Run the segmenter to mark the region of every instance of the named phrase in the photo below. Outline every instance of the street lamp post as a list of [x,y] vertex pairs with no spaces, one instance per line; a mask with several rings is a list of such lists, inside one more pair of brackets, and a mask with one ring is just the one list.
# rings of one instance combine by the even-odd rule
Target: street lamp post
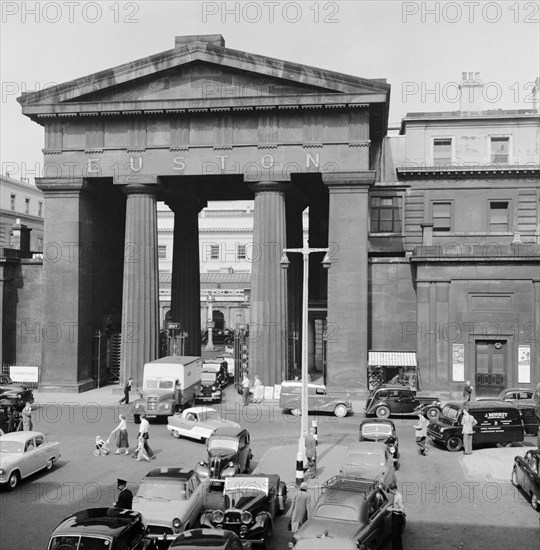
[[322,262],[323,267],[330,268],[329,248],[309,248],[309,244],[306,239],[302,248],[283,249],[283,255],[281,259],[281,267],[287,269],[290,264],[286,253],[301,253],[303,257],[303,275],[302,298],[302,323],[301,356],[302,389],[301,400],[301,429],[298,452],[303,457],[304,465],[306,462],[305,443],[305,439],[308,433],[308,296],[309,264],[309,254],[314,253],[326,253]]
[[185,352],[185,339],[189,337],[189,336],[188,332],[184,331],[183,331],[179,334],[178,338],[180,339],[181,343],[181,356],[184,356]]
[[208,351],[214,351],[213,338],[213,304],[215,300],[212,292],[210,292],[207,297],[208,309],[208,320],[207,324],[208,336],[207,344],[205,349]]

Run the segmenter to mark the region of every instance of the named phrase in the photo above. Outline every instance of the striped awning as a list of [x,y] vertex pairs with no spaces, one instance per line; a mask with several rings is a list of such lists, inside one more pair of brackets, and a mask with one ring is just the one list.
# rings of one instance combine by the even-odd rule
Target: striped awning
[[417,361],[416,352],[369,351],[368,354],[368,366],[412,366],[417,367]]

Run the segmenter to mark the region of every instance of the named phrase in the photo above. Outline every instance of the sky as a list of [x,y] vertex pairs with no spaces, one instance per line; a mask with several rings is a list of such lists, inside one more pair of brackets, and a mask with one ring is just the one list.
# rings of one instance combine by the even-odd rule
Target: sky
[[532,82],[540,75],[540,1],[518,0],[445,2],[379,1],[249,1],[245,2],[197,1],[135,1],[91,2],[83,0],[4,1],[1,6],[0,47],[0,76],[3,100],[0,105],[0,171],[33,182],[42,167],[43,128],[23,115],[16,99],[22,92],[41,89],[173,48],[176,35],[223,34],[227,47],[365,78],[385,78],[391,85],[389,124],[397,125],[407,112],[459,110],[458,87],[463,72],[478,72],[484,83],[484,109],[523,109],[531,107]]

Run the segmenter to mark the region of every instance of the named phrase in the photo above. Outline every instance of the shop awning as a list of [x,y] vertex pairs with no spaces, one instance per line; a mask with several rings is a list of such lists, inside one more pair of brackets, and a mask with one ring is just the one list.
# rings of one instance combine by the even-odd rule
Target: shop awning
[[406,367],[412,366],[417,368],[417,361],[416,352],[406,352],[384,351],[370,351],[368,354],[368,366],[378,366],[397,367],[401,366]]

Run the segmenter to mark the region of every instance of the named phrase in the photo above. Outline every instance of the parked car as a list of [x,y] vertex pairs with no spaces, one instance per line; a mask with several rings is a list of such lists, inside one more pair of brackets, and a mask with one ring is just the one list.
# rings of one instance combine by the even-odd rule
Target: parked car
[[215,360],[220,362],[223,363],[223,362],[227,363],[227,369],[229,380],[230,381],[234,380],[235,374],[235,360],[233,356],[231,355],[220,355],[215,358]]
[[209,483],[200,479],[196,473],[192,470],[185,471],[177,467],[166,467],[151,470],[142,480],[138,490],[133,498],[133,510],[141,513],[147,526],[147,535],[161,541],[173,541],[178,534],[196,525],[206,499],[209,489]]
[[218,387],[222,388],[228,385],[229,380],[228,367],[226,361],[221,361],[213,360],[211,361],[204,361],[202,368],[202,373],[207,372],[213,373],[217,376],[215,382]]
[[49,442],[44,434],[36,431],[23,431],[4,434],[0,439],[0,484],[7,484],[10,489],[14,489],[20,481],[43,469],[51,470],[54,464],[61,456],[58,442]]
[[13,382],[8,374],[0,374],[0,399],[7,400],[18,409],[22,410],[27,402],[34,404],[34,398],[32,390],[22,385]]
[[344,538],[336,536],[336,537],[327,535],[324,533],[315,538],[309,539],[301,539],[294,545],[293,550],[358,550],[358,545],[354,541]]
[[531,505],[534,510],[539,510],[540,506],[540,449],[534,449],[526,452],[525,456],[515,456],[511,480],[514,486],[521,487],[526,494],[531,498]]
[[[308,383],[308,412],[327,412],[332,413],[337,417],[345,417],[348,413],[352,412],[352,403],[349,396],[336,395],[328,392],[324,385]],[[280,400],[279,403],[280,408],[286,411],[290,411],[296,415],[300,415],[301,411],[302,381],[286,381],[281,384]]]
[[16,431],[22,419],[21,412],[18,406],[13,405],[11,401],[6,399],[0,399],[0,429],[2,433],[7,433]]
[[284,512],[287,498],[287,488],[285,483],[281,481],[277,474],[270,475],[241,475],[225,479],[223,498],[223,509],[205,511],[202,515],[200,521],[202,526],[233,531],[243,540],[266,547],[267,542],[273,530],[274,517]]
[[[519,410],[513,404],[496,401],[474,401],[468,403],[467,409],[477,422],[473,429],[473,436],[472,441],[473,447],[482,444],[494,444],[498,446],[509,445],[513,442],[519,442],[524,440],[524,433],[523,424]],[[434,442],[445,446],[449,451],[456,452],[462,449],[463,441],[461,420],[463,412],[462,403],[453,402],[445,404],[437,421],[430,422],[428,426],[428,434]]]
[[168,417],[168,421],[167,428],[175,438],[184,437],[201,441],[206,441],[217,428],[225,427],[236,428],[240,428],[239,424],[235,422],[221,418],[216,410],[212,408],[204,406],[190,408],[174,415]]
[[438,396],[419,396],[417,392],[401,385],[383,385],[376,389],[366,402],[365,411],[366,416],[374,415],[380,418],[387,418],[390,416],[413,415],[419,408],[425,413],[428,419],[432,420],[437,418],[441,409],[441,404]]
[[202,548],[206,550],[251,550],[252,546],[249,542],[240,540],[236,534],[227,530],[205,529],[193,529],[178,536],[170,546],[169,550],[177,549],[178,550],[198,550]]
[[[312,514],[309,520],[301,526],[294,536],[297,547],[305,550],[313,548],[331,550],[336,550],[335,541],[351,540],[359,548],[377,549],[382,547],[385,541],[391,533],[391,513],[388,509],[392,501],[377,482],[365,480],[356,480],[348,479],[342,476],[335,476],[321,486],[322,494],[315,503]],[[298,544],[305,539],[312,541],[317,539],[317,545],[311,546],[305,542]]]
[[378,481],[386,489],[390,483],[395,482],[395,471],[393,458],[386,445],[387,444],[367,441],[353,443],[349,446],[344,464],[340,467],[340,474],[349,478],[360,478]]
[[154,540],[146,538],[145,534],[146,530],[141,515],[131,510],[112,508],[94,508],[76,512],[65,519],[56,527],[51,535],[48,546],[48,550],[81,550],[87,548],[93,550],[156,550]]
[[376,418],[362,421],[359,428],[359,441],[372,441],[386,444],[387,448],[393,459],[395,470],[399,469],[399,442],[395,426],[393,420]]
[[521,414],[526,435],[538,435],[540,419],[535,415],[535,403],[533,400],[534,388],[508,388],[503,390],[495,398],[484,397],[480,397],[475,400],[480,401],[502,401],[513,404],[517,407]]
[[206,462],[202,461],[196,466],[196,471],[201,478],[210,478],[212,483],[223,483],[225,478],[234,476],[239,473],[249,473],[251,459],[253,456],[249,446],[250,442],[250,436],[248,430],[241,428],[220,427],[216,429],[207,441],[208,458]]

